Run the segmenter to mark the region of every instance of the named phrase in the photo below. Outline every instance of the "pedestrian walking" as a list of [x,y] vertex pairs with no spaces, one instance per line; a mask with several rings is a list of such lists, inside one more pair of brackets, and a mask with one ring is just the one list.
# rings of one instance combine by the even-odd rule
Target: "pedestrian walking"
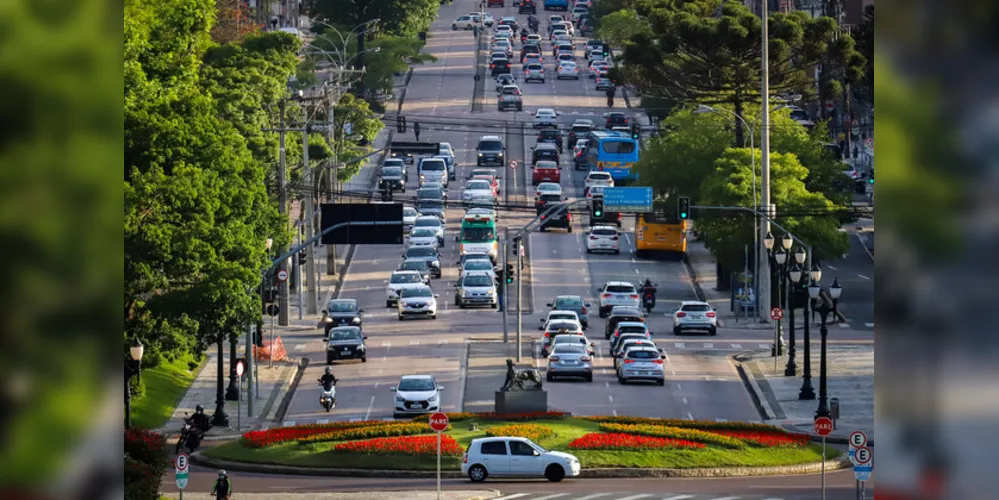
[[218,477],[213,487],[211,494],[216,496],[216,500],[229,500],[232,492],[231,483],[224,469],[220,469],[218,473]]
[[415,121],[413,128],[413,129],[417,143],[419,140],[421,128],[419,123]]

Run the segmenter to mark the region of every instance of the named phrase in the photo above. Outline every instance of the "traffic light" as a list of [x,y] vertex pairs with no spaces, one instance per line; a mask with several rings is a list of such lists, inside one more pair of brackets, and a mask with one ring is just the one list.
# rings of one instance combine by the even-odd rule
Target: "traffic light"
[[406,119],[404,116],[399,116],[397,122],[397,132],[400,133],[406,133],[407,128]]
[[306,264],[307,262],[307,253],[303,250],[298,253],[298,264],[301,266]]
[[507,284],[513,283],[514,279],[514,268],[513,264],[507,263],[505,271],[505,279]]
[[679,219],[684,220],[688,220],[690,216],[690,200],[689,196],[679,196],[678,199],[678,213]]
[[594,198],[591,203],[591,218],[602,218],[603,214],[604,207],[603,206],[604,203],[602,199],[598,199]]
[[640,138],[640,125],[637,123],[633,123],[631,127],[631,133],[632,139],[637,140],[641,139]]
[[278,290],[274,287],[265,289],[264,294],[264,302],[268,304],[272,304],[278,302]]

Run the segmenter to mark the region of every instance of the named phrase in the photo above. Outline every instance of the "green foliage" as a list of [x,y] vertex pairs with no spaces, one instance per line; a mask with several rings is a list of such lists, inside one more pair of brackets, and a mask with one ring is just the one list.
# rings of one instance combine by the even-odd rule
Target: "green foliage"
[[375,19],[379,19],[376,29],[385,33],[409,37],[415,37],[419,32],[427,31],[436,15],[440,5],[438,0],[325,0],[312,2],[311,13],[313,18],[332,25],[345,26],[346,30],[340,30],[345,35],[359,24]]
[[[778,207],[776,222],[812,246],[815,258],[824,260],[837,257],[849,250],[847,234],[839,231],[840,224],[834,212],[835,205],[820,193],[809,192],[803,183],[809,171],[802,165],[794,154],[772,152],[770,156],[771,201]],[[714,170],[704,180],[700,189],[699,204],[717,206],[752,206],[753,174],[750,169],[750,149],[729,147],[714,163]],[[753,242],[752,217],[726,214],[722,216],[707,216],[697,221],[698,228],[706,233],[705,241],[721,264],[733,269],[742,264],[744,246]],[[756,176],[756,191],[760,189],[760,178]],[[755,162],[761,162],[758,153]]]
[[652,33],[651,28],[648,23],[642,22],[635,11],[630,9],[614,11],[601,18],[600,23],[600,27],[595,31],[598,38],[609,43],[614,47],[622,47],[632,39],[636,35],[650,36]]
[[160,497],[158,492],[162,477],[169,463],[168,450],[165,436],[149,431],[138,429],[130,429],[125,431],[124,438],[124,478],[125,498],[137,500],[154,500]]
[[338,180],[346,182],[359,172],[362,162],[350,162],[355,159],[366,154],[368,148],[359,148],[356,142],[346,134],[346,124],[351,124],[353,136],[363,137],[370,143],[374,141],[376,135],[384,127],[384,123],[373,114],[367,102],[348,93],[342,96],[335,109],[334,115],[335,133],[335,142],[338,154],[338,162],[347,163],[346,168],[338,170]]
[[[420,64],[437,60],[433,55],[419,53],[425,43],[416,38],[391,35],[385,35],[374,40],[365,46],[364,61],[365,73],[362,80],[363,87],[369,91],[377,91],[388,94],[393,91],[395,74],[407,72],[411,64]],[[308,51],[314,64],[326,63],[335,66],[348,66],[355,60],[358,53],[354,44],[350,43],[345,47],[337,34],[328,29],[324,36],[315,40]]]

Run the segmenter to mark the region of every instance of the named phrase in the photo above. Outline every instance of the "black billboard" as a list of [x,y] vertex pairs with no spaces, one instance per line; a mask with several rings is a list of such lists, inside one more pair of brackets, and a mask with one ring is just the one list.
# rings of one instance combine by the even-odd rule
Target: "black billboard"
[[392,224],[373,226],[349,225],[323,234],[321,242],[325,244],[356,245],[354,244],[393,245],[400,245],[404,242],[403,225],[403,205],[399,203],[373,203],[369,204],[321,204],[321,222],[323,231],[340,223],[363,221],[375,221],[392,222]]

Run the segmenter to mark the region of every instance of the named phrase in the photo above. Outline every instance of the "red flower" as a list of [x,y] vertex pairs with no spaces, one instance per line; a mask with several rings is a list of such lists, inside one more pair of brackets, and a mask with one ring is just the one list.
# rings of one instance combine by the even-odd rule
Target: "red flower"
[[[396,455],[400,454],[420,456],[435,456],[437,451],[437,435],[427,435],[425,436],[405,436],[380,438],[336,444],[332,447],[333,451],[372,454]],[[449,435],[443,434],[441,438],[441,456],[460,456],[463,452],[462,447]]]
[[727,430],[713,430],[709,432],[727,436],[742,439],[760,446],[769,447],[802,447],[808,444],[810,440],[809,434],[791,433],[780,431],[749,431]]
[[242,444],[248,447],[259,448],[301,439],[317,434],[322,434],[340,430],[381,425],[385,425],[386,421],[376,420],[371,421],[351,422],[338,422],[327,424],[315,424],[284,427],[258,431],[252,431],[245,433],[242,437]]
[[567,448],[579,450],[647,450],[673,448],[705,448],[704,444],[683,440],[618,433],[589,433],[569,443]]

